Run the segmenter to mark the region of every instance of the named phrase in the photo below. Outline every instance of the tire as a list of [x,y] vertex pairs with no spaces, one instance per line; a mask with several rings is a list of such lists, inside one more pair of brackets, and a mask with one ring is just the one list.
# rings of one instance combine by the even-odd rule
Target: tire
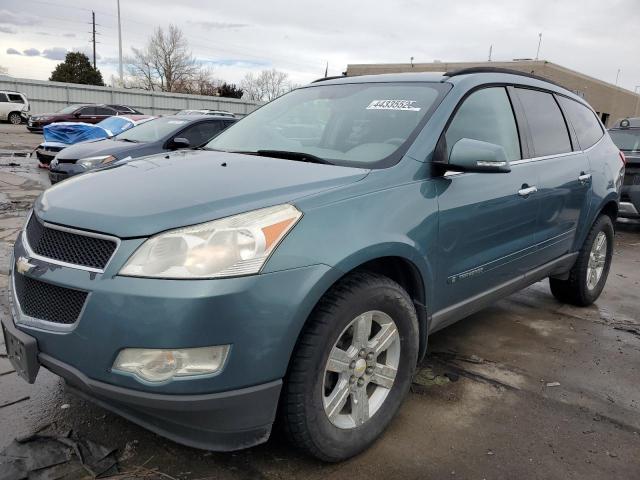
[[[292,357],[281,400],[281,418],[284,424],[284,430],[291,443],[314,457],[327,462],[336,462],[352,457],[369,447],[382,433],[395,415],[408,391],[416,366],[418,351],[418,322],[414,306],[406,291],[395,282],[384,276],[365,272],[351,274],[340,281],[322,298],[311,315],[302,333]],[[373,326],[369,335],[359,337],[371,339],[367,347],[371,354],[362,356],[362,351],[356,347],[356,325],[365,325],[370,316]],[[332,393],[344,391],[345,381],[349,392],[343,407],[336,407],[334,416],[330,420],[328,412],[331,408]],[[335,347],[353,355],[349,363],[336,362],[337,367],[329,367],[329,354],[336,352]],[[376,358],[369,347],[385,336],[395,340],[382,342],[391,346]],[[397,364],[397,372],[391,383],[383,376],[392,370],[380,369],[382,364]],[[367,394],[366,409],[357,409],[354,400]],[[390,336],[391,329],[388,319],[392,321],[397,330]],[[362,412],[374,412],[366,420],[367,413],[361,417]],[[335,342],[345,342],[350,335],[352,344]],[[363,374],[363,360],[368,365]],[[325,368],[342,372],[326,372]],[[381,387],[378,383],[385,383],[387,387]]]
[[[592,304],[600,295],[606,283],[611,264],[614,241],[614,228],[611,218],[606,215],[600,215],[592,227],[580,251],[576,262],[570,271],[569,278],[565,280],[550,278],[550,285],[551,291],[555,298],[562,302],[584,307]],[[597,253],[592,257],[592,252],[595,243],[601,240],[603,234],[606,241],[605,252]],[[590,270],[590,266],[602,265],[601,272],[598,277],[596,268],[597,282],[589,277],[594,268]]]
[[9,123],[14,125],[18,125],[22,123],[22,118],[19,112],[12,112],[8,115],[7,119]]

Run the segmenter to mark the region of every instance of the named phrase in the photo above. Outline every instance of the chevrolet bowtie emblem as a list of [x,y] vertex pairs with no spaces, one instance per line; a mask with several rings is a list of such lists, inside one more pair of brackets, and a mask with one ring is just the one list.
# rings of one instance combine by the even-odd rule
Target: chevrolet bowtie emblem
[[31,263],[27,257],[20,256],[17,261],[16,264],[16,269],[20,274],[24,274],[32,270],[32,269],[36,267],[37,266]]

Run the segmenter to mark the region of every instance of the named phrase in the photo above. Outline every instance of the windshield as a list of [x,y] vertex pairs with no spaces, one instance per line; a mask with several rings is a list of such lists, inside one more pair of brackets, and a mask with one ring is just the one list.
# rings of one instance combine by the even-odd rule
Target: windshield
[[114,137],[116,140],[147,143],[157,141],[188,124],[189,120],[182,120],[169,117],[154,119],[136,126]]
[[335,164],[359,166],[370,168],[388,158],[402,146],[417,128],[421,120],[427,116],[442,92],[446,89],[445,85],[438,83],[359,83],[314,86],[295,90],[264,106],[220,134],[207,144],[205,148],[247,153],[265,150],[303,153],[323,159]]
[[116,135],[132,127],[134,122],[124,117],[118,116],[113,116],[105,119],[96,125],[106,130],[111,136]]
[[83,106],[84,105],[72,105],[67,107],[66,107],[58,111],[57,113],[65,114],[69,114],[74,112],[75,111],[79,108]]
[[627,130],[613,130],[609,131],[610,135],[612,139],[616,145],[620,150],[629,151],[640,151],[640,129],[631,129]]

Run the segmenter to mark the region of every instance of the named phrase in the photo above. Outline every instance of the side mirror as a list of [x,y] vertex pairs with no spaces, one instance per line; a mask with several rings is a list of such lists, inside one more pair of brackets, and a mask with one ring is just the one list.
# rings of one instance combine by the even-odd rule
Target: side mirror
[[73,115],[75,118],[79,118],[81,116],[81,112],[79,111],[77,111],[73,113]]
[[172,149],[177,149],[188,148],[190,147],[190,143],[188,139],[181,137],[176,137],[169,142],[169,148]]
[[455,143],[451,151],[447,167],[451,170],[467,172],[490,173],[507,173],[511,171],[510,164],[503,146],[477,140],[466,138],[462,138]]

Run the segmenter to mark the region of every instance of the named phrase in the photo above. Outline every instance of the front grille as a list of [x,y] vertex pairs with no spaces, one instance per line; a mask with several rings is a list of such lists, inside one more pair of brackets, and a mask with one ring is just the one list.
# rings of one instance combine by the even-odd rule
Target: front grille
[[104,268],[113,254],[117,246],[115,241],[82,235],[46,227],[32,214],[26,229],[27,240],[33,252],[44,257],[71,264],[100,269]]
[[19,303],[22,313],[30,317],[60,324],[73,324],[78,318],[81,312],[87,296],[87,292],[58,286],[43,282],[14,272],[15,293]]

